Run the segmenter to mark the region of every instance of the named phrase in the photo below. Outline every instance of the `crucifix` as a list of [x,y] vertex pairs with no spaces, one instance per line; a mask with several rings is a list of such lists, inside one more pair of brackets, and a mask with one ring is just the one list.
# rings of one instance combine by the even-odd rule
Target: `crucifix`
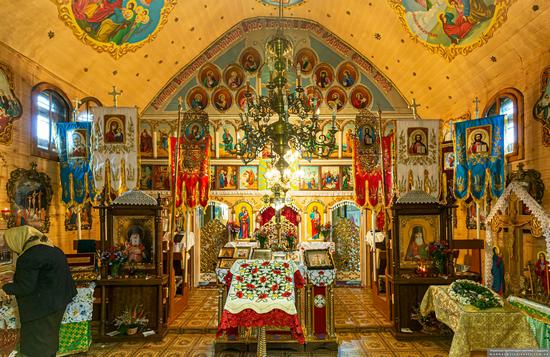
[[415,98],[413,98],[412,103],[412,104],[407,107],[410,109],[412,109],[414,119],[417,119],[417,108],[421,106],[420,104],[417,104]]
[[122,94],[123,91],[121,90],[117,92],[116,88],[117,87],[113,85],[113,89],[112,92],[106,93],[108,94],[112,96],[113,96],[113,102],[115,109],[117,106],[117,97]]
[[480,102],[478,97],[476,96],[472,103],[476,104],[475,105],[475,119],[478,119],[479,117],[479,104]]
[[71,101],[74,103],[73,112],[73,117],[76,122],[76,118],[77,114],[79,108],[82,103],[81,99],[75,98]]

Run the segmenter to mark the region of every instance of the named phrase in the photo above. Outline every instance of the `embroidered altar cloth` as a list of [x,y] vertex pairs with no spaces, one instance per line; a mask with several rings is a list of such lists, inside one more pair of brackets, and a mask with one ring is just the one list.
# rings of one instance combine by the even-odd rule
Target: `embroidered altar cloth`
[[537,348],[537,343],[523,314],[506,303],[503,307],[480,310],[470,305],[463,305],[449,296],[449,286],[430,286],[421,303],[420,312],[424,316],[433,311],[437,319],[451,328],[455,332],[449,353],[449,357],[456,357],[469,356],[471,350],[484,350],[492,348],[522,349]]
[[296,264],[290,261],[240,260],[236,260],[225,278],[226,283],[231,284],[228,293],[217,335],[221,336],[223,332],[237,326],[255,327],[268,326],[289,327],[293,337],[304,344],[304,337],[295,303],[296,299],[295,288],[301,288],[304,284],[304,280]]

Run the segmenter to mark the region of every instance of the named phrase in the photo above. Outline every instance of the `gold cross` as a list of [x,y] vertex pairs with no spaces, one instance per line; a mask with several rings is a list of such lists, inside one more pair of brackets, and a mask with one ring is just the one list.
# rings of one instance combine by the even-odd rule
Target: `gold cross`
[[475,103],[475,119],[478,119],[479,115],[479,104],[480,102],[478,97],[476,96],[474,100],[473,101],[474,105]]
[[413,98],[412,103],[412,104],[407,107],[410,109],[412,109],[414,119],[418,118],[417,117],[417,108],[421,106],[420,104],[417,104],[415,98]]
[[113,89],[112,92],[106,93],[108,94],[112,96],[113,96],[113,102],[115,109],[117,106],[117,97],[122,94],[123,91],[121,90],[117,92],[116,88],[117,87],[113,85]]

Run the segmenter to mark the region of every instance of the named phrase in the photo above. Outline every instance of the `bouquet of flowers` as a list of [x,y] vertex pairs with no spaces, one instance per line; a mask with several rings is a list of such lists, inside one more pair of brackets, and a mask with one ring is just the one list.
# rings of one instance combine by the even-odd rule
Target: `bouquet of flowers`
[[147,325],[149,320],[146,318],[144,309],[142,304],[138,304],[132,307],[126,306],[122,313],[117,316],[114,321],[114,324],[121,333],[125,333],[130,335],[135,334],[138,330],[143,328]]
[[297,241],[297,236],[295,232],[293,231],[286,231],[284,234],[284,236],[287,242],[288,249],[290,250],[294,250],[296,239]]
[[451,284],[449,291],[450,297],[464,305],[472,305],[480,309],[484,309],[503,306],[501,297],[489,289],[478,283],[470,280],[457,280]]
[[100,257],[101,262],[103,266],[107,266],[111,267],[119,265],[127,261],[128,257],[126,253],[127,249],[123,243],[118,245],[114,245],[110,247],[105,251],[101,252]]
[[321,235],[325,238],[329,236],[331,236],[330,235],[332,231],[332,226],[330,223],[326,223],[326,224],[321,226],[320,231]]
[[432,261],[434,272],[437,273],[443,274],[447,263],[448,258],[452,251],[449,247],[447,242],[443,241],[444,242],[433,242],[429,243],[428,248],[428,253]]
[[260,246],[260,248],[265,248],[268,239],[268,235],[267,232],[262,229],[257,229],[254,234],[254,236],[255,240],[259,242]]

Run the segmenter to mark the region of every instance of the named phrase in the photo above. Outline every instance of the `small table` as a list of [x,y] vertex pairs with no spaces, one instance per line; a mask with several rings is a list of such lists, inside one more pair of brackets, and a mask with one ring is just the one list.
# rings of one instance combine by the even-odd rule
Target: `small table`
[[258,328],[258,356],[266,356],[265,326],[289,327],[293,337],[300,343],[304,344],[304,337],[296,304],[295,288],[300,288],[304,286],[304,280],[295,263],[290,261],[238,260],[237,260],[225,277],[225,281],[231,283],[218,329],[217,337],[220,337],[223,333],[240,326]]
[[448,357],[457,357],[468,356],[472,350],[484,350],[492,348],[537,348],[537,344],[532,334],[529,326],[523,314],[505,302],[504,307],[481,310],[469,305],[463,305],[451,298],[448,291],[450,286],[430,286],[425,294],[420,307],[421,314],[426,315],[431,312],[435,312],[436,318],[451,328],[454,332],[454,336]]

